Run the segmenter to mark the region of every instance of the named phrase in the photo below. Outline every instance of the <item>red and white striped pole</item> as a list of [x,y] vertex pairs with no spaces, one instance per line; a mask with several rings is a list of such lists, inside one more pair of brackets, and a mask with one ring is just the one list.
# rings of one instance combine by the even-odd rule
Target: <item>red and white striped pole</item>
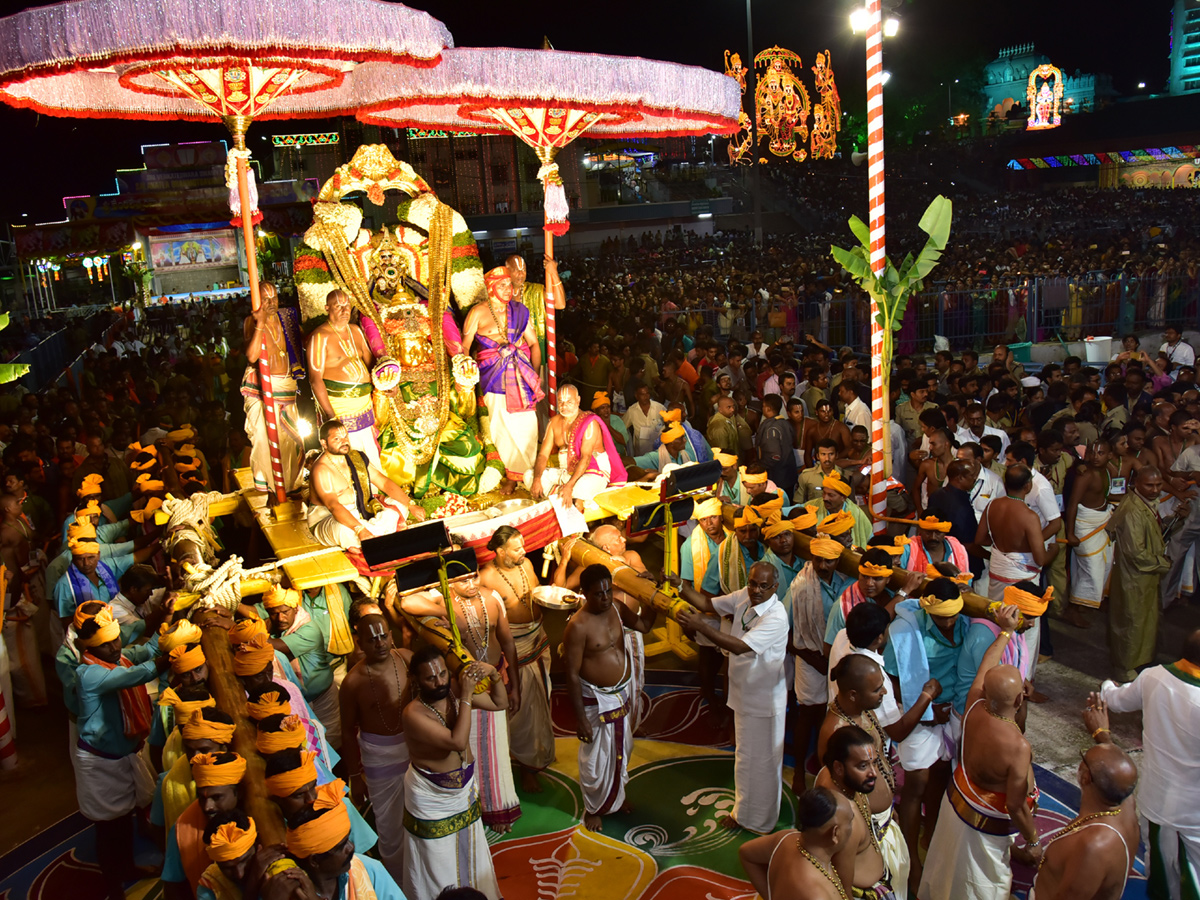
[[[882,274],[885,264],[883,85],[883,59],[882,52],[883,30],[881,0],[868,0],[866,46],[868,169],[870,262],[873,273]],[[885,455],[890,455],[890,445],[886,431],[887,407],[888,399],[885,395],[883,363],[885,328],[876,320],[880,311],[872,298],[870,319],[871,327],[872,418],[872,461],[870,485],[870,503],[875,519],[875,531],[882,532],[887,525],[878,518],[886,515],[886,482],[892,467],[885,464]]]

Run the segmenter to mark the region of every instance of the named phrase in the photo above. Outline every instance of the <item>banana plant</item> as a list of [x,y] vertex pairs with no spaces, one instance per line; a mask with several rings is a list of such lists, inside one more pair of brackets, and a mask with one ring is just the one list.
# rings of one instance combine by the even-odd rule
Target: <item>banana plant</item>
[[[25,375],[29,370],[31,366],[24,364],[0,364],[0,384],[4,384],[12,382]],[[9,313],[2,313],[0,316],[0,332],[9,325]]]
[[891,476],[888,430],[889,421],[890,373],[893,354],[893,334],[900,330],[909,299],[923,289],[924,281],[939,262],[948,241],[952,218],[952,201],[939,194],[928,206],[919,223],[920,229],[928,235],[927,243],[915,257],[909,252],[898,270],[888,257],[881,272],[876,274],[870,266],[870,234],[868,225],[856,216],[850,217],[848,225],[860,244],[850,249],[832,246],[831,255],[871,298],[874,304],[875,320],[883,329],[883,345],[880,361],[883,404],[885,477]]

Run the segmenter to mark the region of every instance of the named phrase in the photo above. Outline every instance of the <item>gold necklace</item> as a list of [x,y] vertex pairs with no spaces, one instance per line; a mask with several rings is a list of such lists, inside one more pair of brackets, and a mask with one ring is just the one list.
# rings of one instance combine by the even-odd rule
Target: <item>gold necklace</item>
[[[1060,838],[1076,831],[1086,823],[1099,818],[1116,816],[1120,814],[1121,808],[1111,810],[1101,811],[1094,813],[1077,817],[1061,829],[1058,834],[1051,840],[1057,840]],[[1039,872],[1045,861],[1044,853],[1038,864],[1038,870]]]
[[844,721],[849,724],[861,727],[871,735],[876,744],[877,753],[879,757],[880,768],[894,796],[896,787],[894,771],[891,761],[887,754],[884,733],[873,711],[868,709],[863,711],[864,723],[857,722],[846,713],[840,706],[839,698],[835,698],[831,706],[835,714]]
[[1020,729],[1020,726],[1016,723],[1014,719],[1000,715],[985,707],[985,708],[989,715],[1002,721],[1007,722]]
[[511,567],[516,569],[520,575],[522,583],[523,592],[519,594],[513,585],[504,574],[498,558],[497,560],[496,570],[499,575],[519,602],[528,608],[532,617],[533,611],[532,605],[527,599],[530,595],[528,580],[521,565]]
[[849,900],[839,879],[835,879],[827,869],[808,851],[804,847],[801,842],[799,834],[797,835],[796,842],[798,851],[805,858],[837,889],[839,896],[845,900]]

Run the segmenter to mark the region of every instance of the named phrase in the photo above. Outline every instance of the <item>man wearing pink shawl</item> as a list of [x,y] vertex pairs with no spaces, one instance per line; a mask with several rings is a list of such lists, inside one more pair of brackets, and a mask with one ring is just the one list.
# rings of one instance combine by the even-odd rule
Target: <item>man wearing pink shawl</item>
[[[558,412],[550,421],[532,471],[526,474],[525,484],[535,499],[540,499],[554,492],[558,493],[564,504],[576,503],[583,510],[600,491],[612,485],[626,483],[627,475],[607,426],[595,413],[581,411],[579,391],[572,385],[564,385],[557,391]],[[548,466],[553,454],[558,465]]]
[[533,464],[537,446],[538,427],[536,405],[544,396],[539,375],[541,352],[529,309],[513,297],[512,284],[508,270],[498,267],[485,274],[487,301],[477,304],[468,312],[464,325],[463,348],[469,353],[478,344],[474,355],[480,371],[480,382],[489,419],[490,436],[506,469],[508,492],[527,475]]

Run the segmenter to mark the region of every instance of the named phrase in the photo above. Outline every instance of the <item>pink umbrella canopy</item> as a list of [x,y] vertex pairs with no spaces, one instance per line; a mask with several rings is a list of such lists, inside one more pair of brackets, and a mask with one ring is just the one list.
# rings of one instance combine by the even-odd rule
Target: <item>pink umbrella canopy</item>
[[352,80],[345,77],[360,63],[373,61],[419,68],[434,66],[453,39],[443,24],[426,13],[378,0],[70,0],[63,3],[31,9],[0,19],[0,101],[52,115],[69,117],[203,120],[213,117],[296,118],[351,114],[358,104]]

